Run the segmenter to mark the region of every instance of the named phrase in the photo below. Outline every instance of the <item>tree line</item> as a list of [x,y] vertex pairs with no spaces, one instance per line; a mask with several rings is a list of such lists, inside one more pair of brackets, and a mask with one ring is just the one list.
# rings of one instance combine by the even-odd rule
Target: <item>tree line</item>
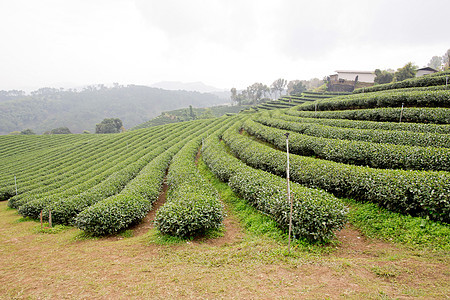
[[287,95],[292,95],[301,94],[302,92],[316,88],[323,84],[323,80],[316,78],[308,80],[292,80],[288,82],[286,79],[280,78],[273,82],[270,86],[259,82],[257,82],[249,86],[245,90],[238,91],[235,87],[231,88],[231,99],[234,104],[239,105],[254,105],[272,100],[272,99],[280,97],[285,93]]
[[[380,84],[402,81],[406,79],[413,78],[416,76],[417,71],[419,67],[411,62],[409,62],[400,68],[395,71],[391,69],[385,70],[376,69],[375,72],[376,77],[374,78],[375,83]],[[442,56],[433,56],[427,66],[436,70],[437,71],[442,71],[450,69],[450,49],[448,49],[446,53]]]

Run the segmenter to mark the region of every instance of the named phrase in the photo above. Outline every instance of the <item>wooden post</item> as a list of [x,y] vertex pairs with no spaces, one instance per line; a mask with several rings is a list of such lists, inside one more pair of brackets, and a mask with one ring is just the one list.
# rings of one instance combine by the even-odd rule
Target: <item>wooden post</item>
[[15,184],[15,188],[16,196],[18,194],[17,187],[16,175],[15,177],[14,175]]
[[49,226],[51,229],[52,226],[52,222],[51,211],[49,208]]
[[399,123],[401,123],[402,119],[404,104],[403,102],[402,104],[400,116],[400,120]]
[[289,236],[288,247],[288,251],[290,254],[291,242],[292,222],[293,200],[292,202],[290,191],[290,179],[289,168],[290,170],[289,163],[289,143],[288,141],[289,133],[285,133],[286,139],[287,159],[286,177],[287,179],[287,197],[288,201],[290,204],[289,226]]

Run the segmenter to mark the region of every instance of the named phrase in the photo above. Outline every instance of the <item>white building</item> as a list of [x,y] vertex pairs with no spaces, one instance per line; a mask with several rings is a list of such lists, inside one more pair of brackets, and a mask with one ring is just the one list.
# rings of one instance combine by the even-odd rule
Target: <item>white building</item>
[[429,67],[423,67],[425,68],[418,69],[416,75],[416,77],[424,76],[425,75],[435,73],[438,71],[434,69]]
[[374,83],[375,76],[374,72],[370,71],[358,71],[342,70],[338,70],[334,72],[338,73],[337,74],[337,80],[342,79],[349,81],[355,81],[356,77],[358,77],[358,82],[373,83]]

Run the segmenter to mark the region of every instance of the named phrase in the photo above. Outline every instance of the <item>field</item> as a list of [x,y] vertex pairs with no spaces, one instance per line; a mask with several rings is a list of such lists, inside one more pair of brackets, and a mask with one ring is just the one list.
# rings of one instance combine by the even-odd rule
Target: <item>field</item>
[[[282,110],[277,103],[227,116],[143,128],[119,134],[101,135],[0,136],[0,234],[1,298],[200,298],[382,298],[444,298],[449,296],[450,202],[450,95],[439,76],[432,76],[400,85],[394,84],[346,95],[306,93]],[[286,132],[289,132],[290,186],[292,204],[286,199]],[[292,206],[292,250],[288,251],[289,214]]]

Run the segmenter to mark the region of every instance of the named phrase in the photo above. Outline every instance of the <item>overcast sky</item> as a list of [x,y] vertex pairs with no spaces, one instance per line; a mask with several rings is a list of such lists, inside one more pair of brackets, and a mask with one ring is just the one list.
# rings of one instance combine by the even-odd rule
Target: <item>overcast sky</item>
[[450,47],[450,1],[446,0],[332,0],[271,0],[156,0],[0,0],[0,90],[68,86],[103,83],[138,84],[148,85],[160,81],[202,82],[224,89],[243,88],[257,81],[270,85],[276,78],[299,79],[321,78],[338,70],[353,70],[396,69],[411,61],[421,67],[425,66],[434,55],[442,56]]

